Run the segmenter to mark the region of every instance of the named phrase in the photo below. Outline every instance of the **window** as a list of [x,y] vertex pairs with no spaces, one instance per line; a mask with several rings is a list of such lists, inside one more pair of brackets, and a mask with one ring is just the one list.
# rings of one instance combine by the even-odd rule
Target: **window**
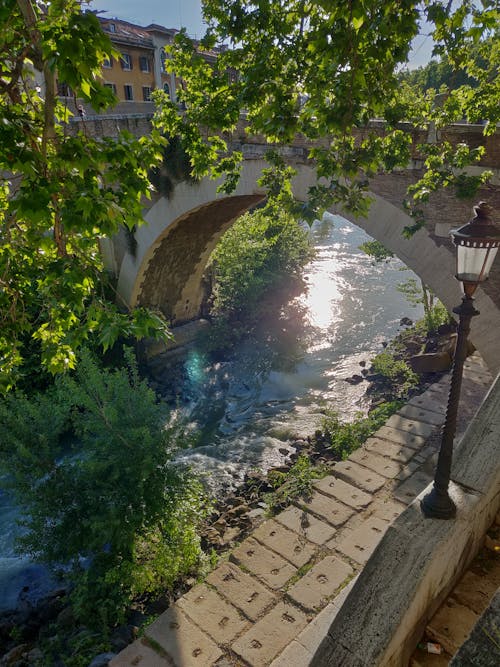
[[73,93],[69,85],[63,82],[57,81],[57,95],[60,97],[72,97]]
[[140,71],[143,72],[150,72],[150,65],[149,58],[146,56],[139,56],[139,63]]
[[107,58],[106,57],[103,61],[102,66],[104,68],[112,68],[112,63],[111,59]]
[[133,93],[133,86],[129,84],[125,84],[127,85],[124,85],[124,94],[125,100],[130,101],[134,100]]
[[151,101],[151,87],[149,86],[143,86],[142,89],[143,97],[143,101],[147,102]]
[[116,85],[113,83],[104,83],[104,86],[111,89],[111,90],[116,96]]
[[108,26],[109,31],[113,33],[117,32],[116,31],[116,25],[113,23],[109,23]]
[[163,85],[163,89],[167,96],[170,97],[170,88],[168,83],[166,83]]
[[162,48],[160,52],[161,64],[161,72],[165,73],[166,71],[166,63],[167,57],[165,52],[163,48]]
[[121,65],[123,70],[132,70],[132,58],[130,54],[124,53],[121,57]]

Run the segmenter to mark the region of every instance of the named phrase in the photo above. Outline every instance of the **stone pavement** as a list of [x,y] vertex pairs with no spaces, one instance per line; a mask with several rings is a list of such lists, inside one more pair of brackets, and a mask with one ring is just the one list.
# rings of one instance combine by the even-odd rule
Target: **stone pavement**
[[[307,667],[357,576],[391,523],[432,480],[441,426],[444,420],[450,377],[445,377],[406,405],[345,461],[335,464],[331,475],[316,482],[310,500],[297,502],[272,519],[261,524],[206,579],[183,596],[144,631],[144,635],[111,660],[110,667],[268,667]],[[461,399],[459,434],[463,433],[493,380],[480,357],[474,354],[466,361]]]

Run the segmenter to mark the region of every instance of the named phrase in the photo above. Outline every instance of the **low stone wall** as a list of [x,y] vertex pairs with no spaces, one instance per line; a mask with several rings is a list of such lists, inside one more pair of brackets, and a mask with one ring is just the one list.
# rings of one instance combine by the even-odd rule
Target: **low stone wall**
[[315,667],[337,665],[345,667],[405,667],[427,622],[453,587],[480,548],[485,532],[492,522],[500,506],[500,460],[498,453],[500,438],[500,375],[465,434],[455,455],[452,477],[451,494],[457,505],[457,518],[447,521],[425,518],[421,513],[419,499],[425,491],[399,516],[388,530],[359,577],[311,662]]

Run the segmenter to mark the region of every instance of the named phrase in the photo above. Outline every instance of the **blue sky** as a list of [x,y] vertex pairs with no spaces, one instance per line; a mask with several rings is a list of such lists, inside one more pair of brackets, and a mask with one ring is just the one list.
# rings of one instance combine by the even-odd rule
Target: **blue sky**
[[[106,10],[104,16],[120,18],[141,25],[147,25],[151,23],[158,23],[167,27],[175,28],[186,27],[189,35],[198,38],[202,37],[205,31],[201,14],[201,0],[92,0],[90,4],[93,9]],[[415,41],[410,63],[411,68],[424,64],[429,61],[432,47],[432,39],[419,36]]]
[[147,25],[151,23],[157,23],[172,28],[186,27],[189,35],[198,38],[202,37],[205,31],[202,20],[200,0],[91,0],[91,8],[101,10],[107,10],[104,16],[120,18],[141,25]]

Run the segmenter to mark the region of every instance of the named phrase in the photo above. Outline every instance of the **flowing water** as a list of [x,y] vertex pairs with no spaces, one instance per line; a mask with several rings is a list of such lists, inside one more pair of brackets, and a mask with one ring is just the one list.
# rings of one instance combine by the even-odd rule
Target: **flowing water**
[[[274,320],[260,337],[243,344],[231,361],[210,364],[201,349],[192,349],[184,361],[184,382],[179,395],[182,412],[201,435],[196,446],[183,452],[180,458],[187,460],[205,474],[214,491],[229,490],[251,469],[265,470],[282,463],[293,447],[292,439],[313,434],[319,425],[325,406],[337,410],[344,419],[352,418],[356,412],[367,410],[366,383],[350,384],[345,380],[361,370],[360,362],[366,362],[383,349],[382,343],[391,339],[398,331],[401,317],[421,317],[421,311],[411,306],[395,287],[412,275],[395,259],[377,265],[359,249],[360,244],[369,239],[365,233],[339,216],[327,216],[312,227],[311,234],[317,254],[306,270],[307,291],[281,310],[277,308]],[[43,593],[50,585],[42,569],[15,555],[14,548],[16,509],[6,495],[0,493],[0,609],[13,607],[21,587],[28,585],[32,593]]]

